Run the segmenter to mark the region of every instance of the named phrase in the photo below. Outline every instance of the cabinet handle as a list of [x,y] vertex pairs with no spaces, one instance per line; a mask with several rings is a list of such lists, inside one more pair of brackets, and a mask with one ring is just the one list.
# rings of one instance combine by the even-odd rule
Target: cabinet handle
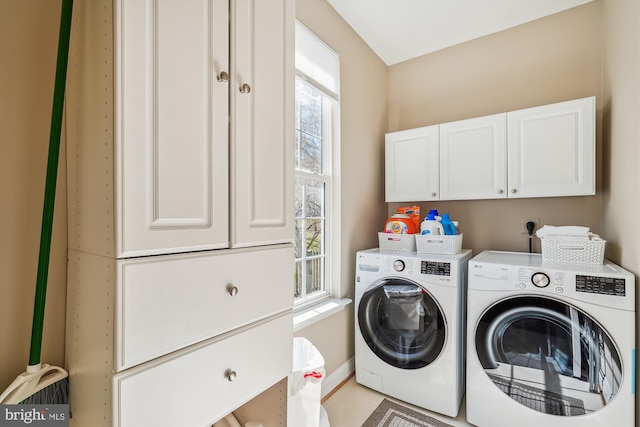
[[516,192],[517,194],[517,188],[516,190],[515,188],[511,190],[511,193],[515,194]]
[[251,90],[251,88],[249,84],[245,83],[240,86],[239,91],[244,94],[249,93]]
[[499,189],[498,192],[498,194],[502,194],[505,192],[501,189]]
[[217,76],[217,80],[220,82],[227,82],[229,79],[229,75],[227,72],[223,71],[221,71]]
[[226,372],[225,370],[225,375],[226,379],[230,382],[232,382],[236,379],[237,375],[236,371],[229,369]]
[[234,296],[237,295],[238,291],[238,289],[236,286],[232,285],[228,285],[227,288],[227,290],[230,296]]
[[431,197],[436,197],[436,193],[431,193]]

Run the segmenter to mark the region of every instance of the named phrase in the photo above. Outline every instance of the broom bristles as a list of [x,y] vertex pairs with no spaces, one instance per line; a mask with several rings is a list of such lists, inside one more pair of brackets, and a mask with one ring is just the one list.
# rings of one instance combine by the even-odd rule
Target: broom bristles
[[69,380],[67,377],[52,384],[36,392],[21,402],[21,404],[32,404],[36,405],[45,404],[68,404]]

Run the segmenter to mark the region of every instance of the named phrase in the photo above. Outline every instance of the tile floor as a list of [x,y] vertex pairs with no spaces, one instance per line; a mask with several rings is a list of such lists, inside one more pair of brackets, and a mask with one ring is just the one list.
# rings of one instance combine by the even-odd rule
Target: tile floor
[[456,418],[452,418],[439,414],[431,412],[395,399],[363,386],[357,383],[353,375],[349,380],[336,390],[323,402],[323,406],[327,412],[331,427],[361,427],[364,422],[385,397],[390,400],[395,401],[415,410],[421,412],[438,419],[455,427],[466,427],[471,426],[466,420],[464,399],[462,403],[460,412]]

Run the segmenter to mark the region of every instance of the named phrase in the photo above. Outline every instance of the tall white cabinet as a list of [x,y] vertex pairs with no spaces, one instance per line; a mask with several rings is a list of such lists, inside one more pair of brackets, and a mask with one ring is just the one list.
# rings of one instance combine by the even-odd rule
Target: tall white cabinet
[[293,262],[293,46],[294,0],[186,0],[75,0],[66,99],[69,234],[66,363],[70,373],[70,407],[73,426],[207,426],[285,378],[291,370],[292,348]]

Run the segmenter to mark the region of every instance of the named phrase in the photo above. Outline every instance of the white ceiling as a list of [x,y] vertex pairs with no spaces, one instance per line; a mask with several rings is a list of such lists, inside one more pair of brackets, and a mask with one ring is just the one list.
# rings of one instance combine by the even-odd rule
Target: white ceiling
[[506,29],[592,1],[593,0],[327,0],[330,4],[386,64],[391,65],[467,41]]

